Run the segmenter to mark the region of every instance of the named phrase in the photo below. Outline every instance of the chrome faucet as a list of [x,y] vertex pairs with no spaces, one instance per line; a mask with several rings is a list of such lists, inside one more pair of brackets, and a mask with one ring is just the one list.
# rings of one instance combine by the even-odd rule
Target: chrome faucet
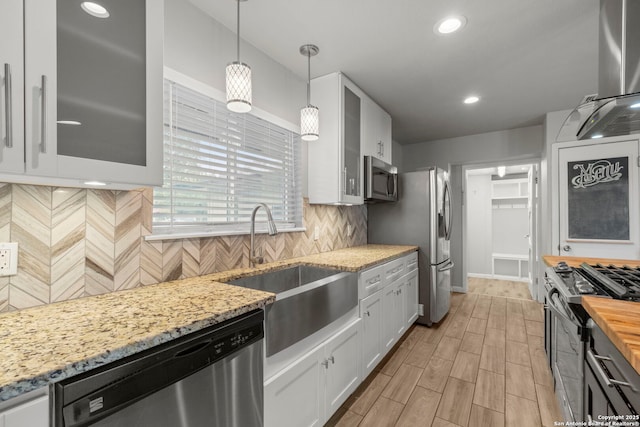
[[264,262],[264,258],[262,255],[256,256],[254,244],[255,236],[255,219],[257,210],[261,207],[265,209],[267,216],[267,226],[269,235],[274,235],[278,232],[270,210],[267,205],[263,203],[259,203],[253,210],[251,216],[250,239],[250,254],[249,259],[251,268],[257,264],[261,264]]

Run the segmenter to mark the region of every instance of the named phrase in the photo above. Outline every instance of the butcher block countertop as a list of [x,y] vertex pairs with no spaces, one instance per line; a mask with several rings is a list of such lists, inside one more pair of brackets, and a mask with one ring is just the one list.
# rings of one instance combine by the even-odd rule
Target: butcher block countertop
[[640,375],[640,303],[594,297],[582,297],[582,304],[585,309],[622,354]]
[[99,366],[109,363],[256,309],[260,309],[275,301],[275,294],[225,284],[220,282],[300,264],[328,267],[355,272],[381,262],[401,256],[417,250],[415,246],[366,245],[261,265],[257,268],[239,269],[141,287],[102,295],[82,298],[6,313],[0,315],[0,402]]
[[[583,296],[582,305],[593,319],[639,374],[640,372],[640,303],[634,302],[595,297]],[[584,262],[591,264],[614,265],[619,266],[640,267],[640,260],[628,260],[601,258],[588,258],[553,256],[543,256],[546,265],[554,266],[560,261],[564,261],[571,267],[578,267]]]

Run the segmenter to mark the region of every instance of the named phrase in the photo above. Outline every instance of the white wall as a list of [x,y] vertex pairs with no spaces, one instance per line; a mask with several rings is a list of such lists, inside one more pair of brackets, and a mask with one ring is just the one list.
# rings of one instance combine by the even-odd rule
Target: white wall
[[402,163],[401,170],[406,171],[413,171],[421,168],[435,165],[445,169],[450,169],[451,175],[452,191],[453,227],[451,241],[451,258],[456,265],[452,271],[452,286],[460,286],[464,283],[462,263],[463,259],[462,236],[461,230],[462,224],[462,186],[463,178],[461,165],[502,162],[512,160],[537,160],[542,156],[543,146],[543,130],[542,126],[527,127],[420,143],[403,146]]
[[[232,31],[210,17],[186,0],[165,0],[165,65],[224,92],[225,88],[225,66],[236,59],[236,38],[235,29]],[[253,101],[254,105],[292,123],[299,123],[299,109],[306,104],[306,81],[297,77],[289,70],[250,44],[241,41],[241,61],[247,63],[252,68],[253,88]],[[300,55],[294,51],[292,55]]]
[[[236,58],[236,33],[212,18],[186,0],[165,0],[165,20],[164,65],[173,69],[223,92],[225,91],[225,67]],[[252,89],[253,105],[293,124],[299,124],[299,109],[306,104],[306,80],[298,78],[288,69],[248,43],[241,41],[241,61],[247,63],[252,68]],[[307,178],[307,143],[302,141],[302,191],[304,196],[308,195]]]
[[528,127],[446,139],[407,145],[403,146],[403,170],[412,171],[423,167],[435,165],[445,169],[451,164],[466,164],[489,163],[497,161],[540,158],[543,145],[543,137],[542,126]]
[[466,237],[467,245],[465,252],[467,259],[467,272],[470,274],[485,274],[490,275],[492,271],[491,261],[492,245],[491,186],[491,175],[468,175],[466,184],[466,206],[467,212]]

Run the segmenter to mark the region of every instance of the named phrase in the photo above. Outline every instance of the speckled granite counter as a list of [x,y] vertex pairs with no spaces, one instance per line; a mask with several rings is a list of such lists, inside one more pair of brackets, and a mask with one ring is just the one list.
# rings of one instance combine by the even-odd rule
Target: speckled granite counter
[[416,246],[367,245],[265,264],[256,268],[237,269],[204,276],[157,284],[125,291],[67,301],[0,315],[0,402],[7,399],[130,355],[269,304],[275,300],[275,294],[218,283],[297,264],[331,267],[354,272],[416,250]]
[[101,365],[108,363],[255,309],[262,308],[276,299],[274,294],[217,283],[208,277],[199,277],[96,296],[67,301],[0,315],[0,401],[4,400]]
[[392,245],[372,245],[367,245],[348,248],[312,255],[284,260],[261,265],[255,268],[247,268],[230,270],[213,274],[206,277],[212,277],[216,280],[224,282],[247,276],[254,275],[260,272],[272,271],[293,265],[302,264],[312,266],[334,268],[344,271],[356,272],[386,261],[406,255],[417,250],[418,246]]

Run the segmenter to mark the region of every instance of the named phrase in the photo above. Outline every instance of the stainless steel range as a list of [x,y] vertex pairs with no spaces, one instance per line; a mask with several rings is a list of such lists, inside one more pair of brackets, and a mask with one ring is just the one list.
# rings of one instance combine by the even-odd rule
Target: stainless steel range
[[562,261],[555,267],[546,270],[545,286],[547,293],[545,303],[545,347],[555,383],[555,391],[566,421],[588,421],[590,410],[594,403],[590,393],[585,400],[585,356],[592,352],[594,336],[591,330],[593,323],[581,304],[584,295],[633,301],[640,301],[640,268],[582,264],[577,268],[572,268]]

